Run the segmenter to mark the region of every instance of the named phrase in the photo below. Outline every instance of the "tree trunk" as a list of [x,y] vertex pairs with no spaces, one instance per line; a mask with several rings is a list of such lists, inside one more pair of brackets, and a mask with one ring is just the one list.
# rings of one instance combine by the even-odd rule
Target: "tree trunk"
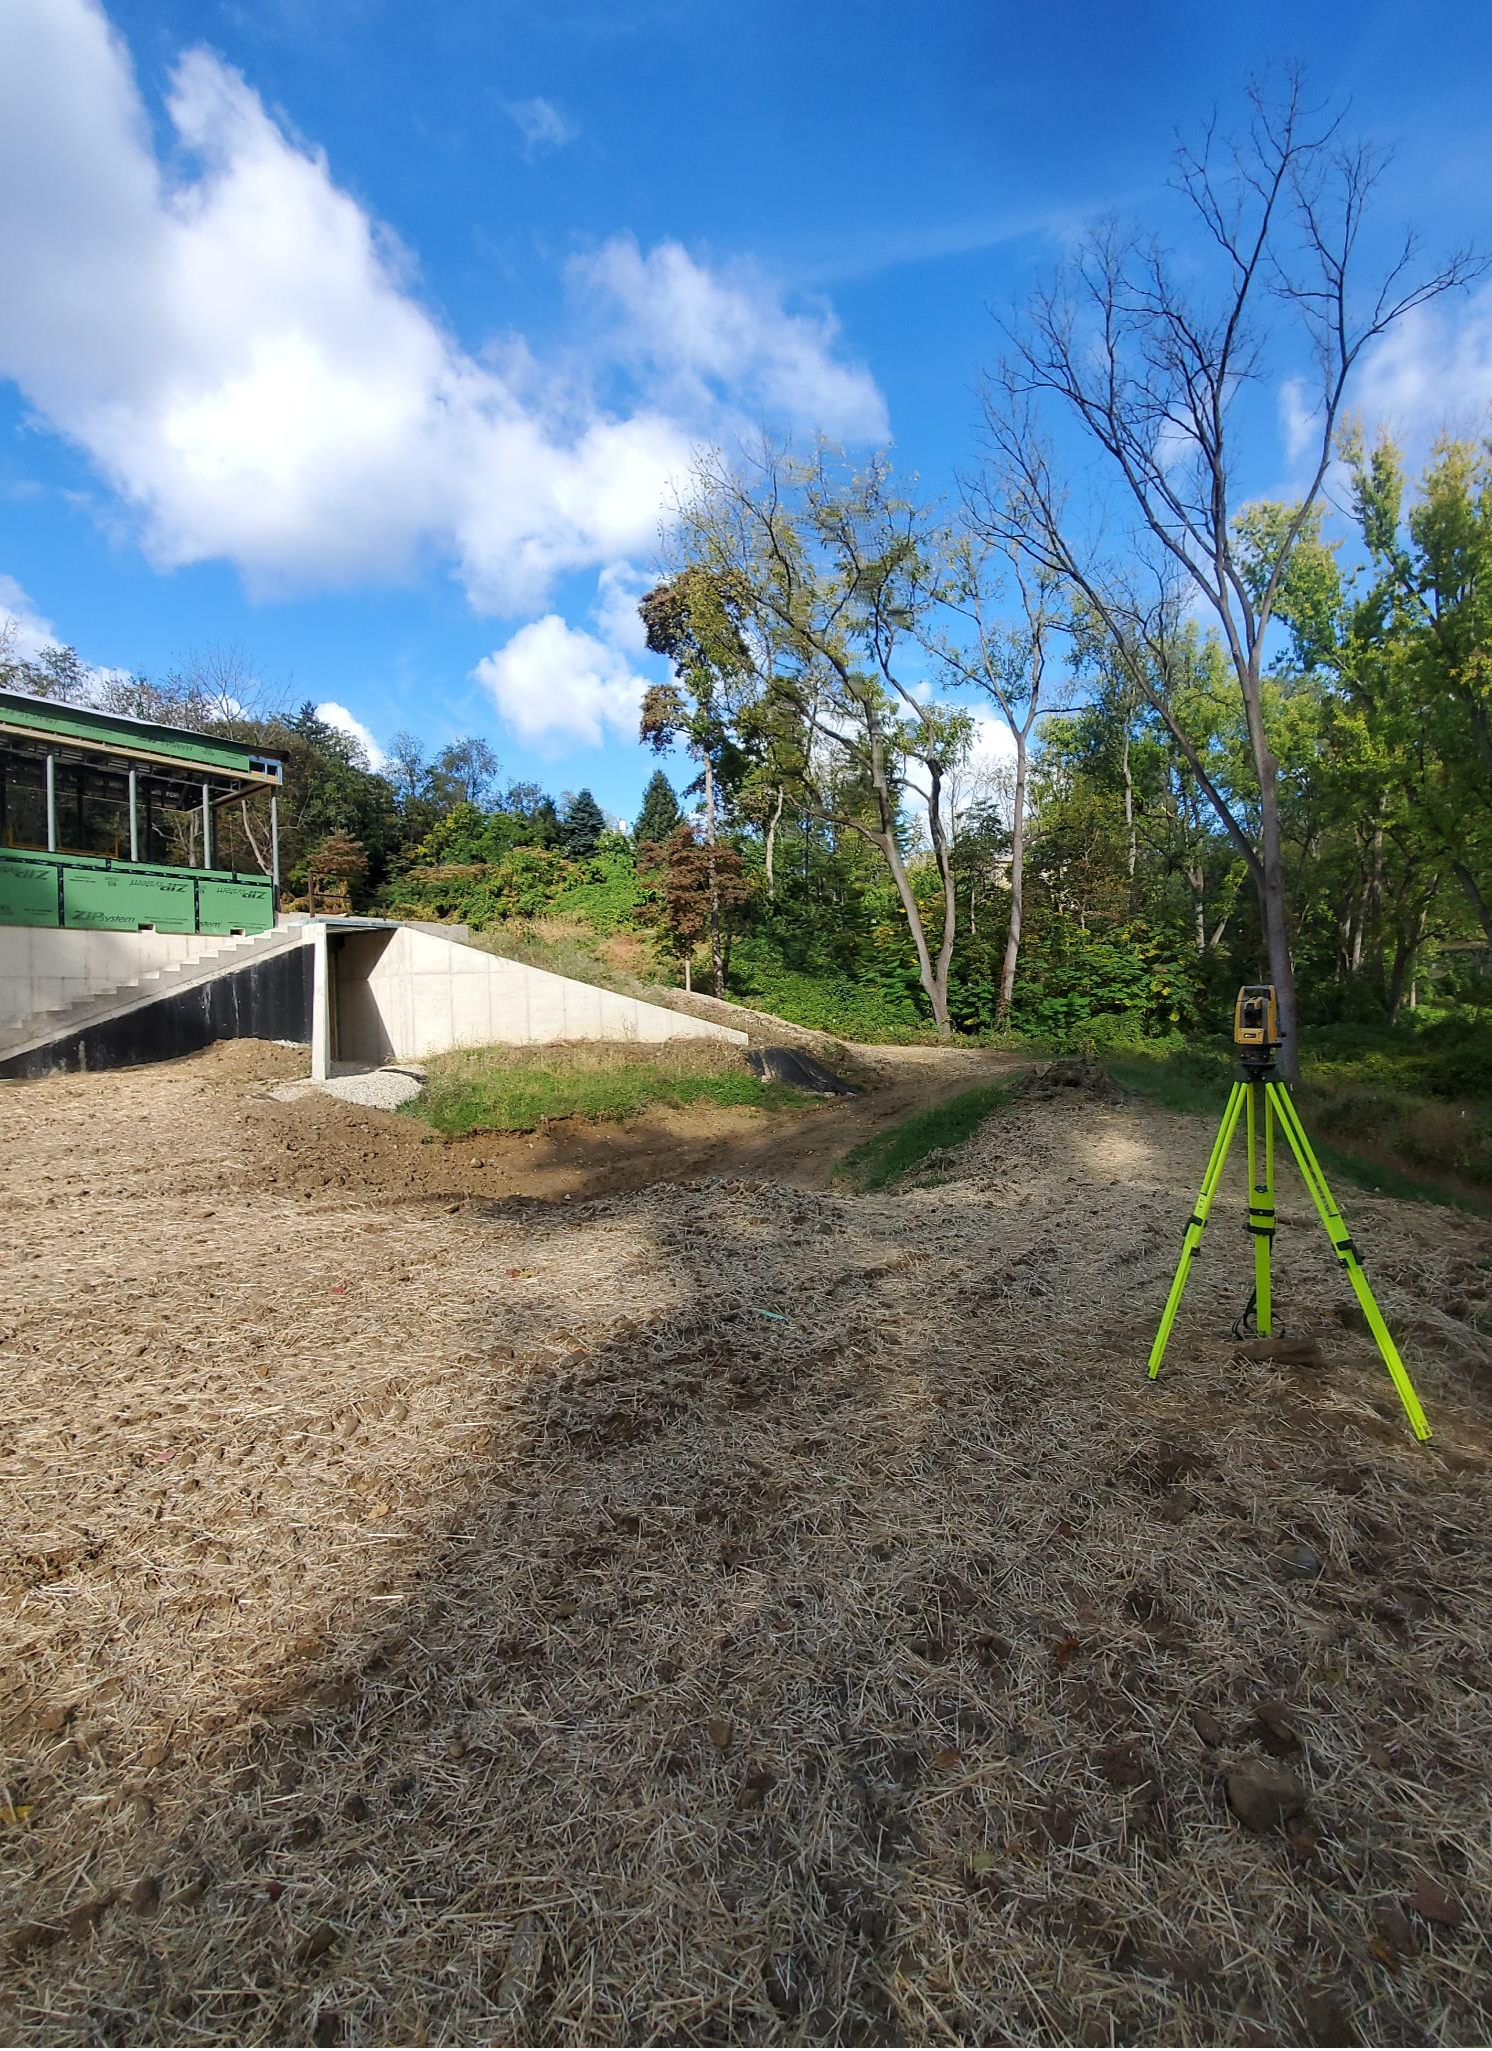
[[1380,995],[1386,994],[1387,977],[1385,960],[1386,946],[1383,899],[1383,830],[1380,822],[1375,826],[1371,843],[1372,857],[1364,910],[1364,927],[1371,933],[1373,973]]
[[951,1025],[948,1009],[948,989],[957,928],[956,879],[952,869],[950,845],[944,835],[941,809],[942,767],[929,756],[929,822],[932,850],[942,885],[944,921],[943,935],[934,972],[934,983],[942,1008],[935,999],[935,1011],[940,1037],[950,1037]]
[[939,1038],[948,1038],[951,1034],[947,990],[956,923],[953,877],[939,817],[941,777],[930,760],[929,825],[934,854],[944,889],[945,919],[943,940],[936,965],[931,955],[922,918],[896,839],[897,805],[886,770],[883,738],[868,720],[870,779],[881,823],[881,831],[875,834],[862,827],[856,829],[880,850],[893,879],[917,954],[920,980],[931,1005]]
[[935,1025],[940,1037],[948,1037],[951,1031],[948,1011],[946,963],[934,965],[927,942],[920,912],[893,832],[873,837],[874,843],[880,847],[895,884],[917,955],[920,981],[932,1007]]
[[1002,966],[996,1020],[998,1030],[1006,1026],[1012,1002],[1019,957],[1022,927],[1024,846],[1024,819],[1027,772],[1027,750],[1024,736],[1016,731],[1016,773],[1012,811],[1010,885],[1010,920]]
[[1453,860],[1451,866],[1459,884],[1477,916],[1489,948],[1492,949],[1492,914],[1476,880],[1467,865],[1459,860]]
[[254,858],[260,869],[268,874],[270,866],[269,860],[261,850],[251,823],[247,802],[242,801],[240,807],[243,829]]
[[1283,1043],[1276,1058],[1280,1076],[1289,1083],[1300,1080],[1296,992],[1284,889],[1284,860],[1280,828],[1277,785],[1277,764],[1267,748],[1259,765],[1261,798],[1260,867],[1258,890],[1268,972],[1276,992],[1279,1026]]
[[1134,886],[1137,863],[1137,838],[1136,834],[1133,785],[1130,766],[1130,715],[1127,710],[1121,759],[1124,791],[1124,810],[1127,840],[1127,869],[1130,888],[1130,908],[1134,911]]
[[767,827],[765,843],[765,874],[768,897],[775,897],[774,862],[775,837],[783,809],[786,787],[779,786],[776,806]]
[[713,774],[709,755],[704,753],[704,778],[706,809],[706,833],[711,952],[714,994],[717,999],[724,999],[725,989],[716,852],[716,830]]
[[1396,1023],[1407,991],[1412,985],[1419,950],[1423,943],[1428,923],[1429,901],[1427,897],[1411,910],[1407,918],[1400,922],[1387,998],[1387,1005],[1390,1023]]
[[686,953],[683,959],[684,987],[686,994],[692,994],[692,956]]

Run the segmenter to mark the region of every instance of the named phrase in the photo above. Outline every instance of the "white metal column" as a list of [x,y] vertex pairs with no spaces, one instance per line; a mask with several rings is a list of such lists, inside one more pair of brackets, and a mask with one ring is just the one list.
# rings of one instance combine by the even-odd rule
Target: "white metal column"
[[137,770],[132,765],[128,772],[128,798],[129,812],[130,858],[132,862],[139,862],[138,799]]
[[55,756],[49,751],[46,756],[46,808],[47,846],[49,853],[57,850],[57,836]]
[[210,790],[210,785],[204,781],[202,788],[203,852],[202,867],[207,869],[212,867],[212,836]]

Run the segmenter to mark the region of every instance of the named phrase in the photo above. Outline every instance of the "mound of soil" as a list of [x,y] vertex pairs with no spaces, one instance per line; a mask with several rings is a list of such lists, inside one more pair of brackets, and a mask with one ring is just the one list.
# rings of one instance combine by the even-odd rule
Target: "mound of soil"
[[1104,1069],[1093,1062],[1079,1057],[1065,1057],[1053,1061],[1023,1077],[1015,1086],[1022,1095],[1039,1099],[1061,1098],[1076,1095],[1102,1103],[1117,1103],[1123,1101],[1123,1094]]

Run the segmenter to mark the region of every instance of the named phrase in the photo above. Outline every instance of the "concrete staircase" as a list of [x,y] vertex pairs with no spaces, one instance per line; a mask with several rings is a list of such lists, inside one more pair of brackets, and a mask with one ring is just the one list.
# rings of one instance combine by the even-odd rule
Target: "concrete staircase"
[[150,970],[109,990],[93,992],[66,1005],[40,1010],[0,1029],[0,1062],[35,1050],[79,1030],[249,964],[269,954],[305,943],[305,932],[278,927],[262,933],[215,938],[204,935],[202,950],[174,963]]

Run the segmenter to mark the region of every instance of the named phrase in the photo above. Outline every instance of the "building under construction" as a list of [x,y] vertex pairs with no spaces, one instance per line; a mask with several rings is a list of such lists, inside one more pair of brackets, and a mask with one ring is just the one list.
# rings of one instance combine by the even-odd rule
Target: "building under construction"
[[[266,931],[274,925],[278,884],[278,798],[284,767],[279,756],[222,738],[0,689],[0,924],[33,928],[222,935]],[[228,837],[218,823],[231,813],[233,852],[258,849],[263,865],[251,873],[217,856]]]
[[467,1046],[603,1039],[648,1040],[703,1036],[744,1045],[744,1034],[653,1004],[548,973],[466,944],[466,930],[389,920],[280,914],[278,814],[285,765],[277,755],[224,738],[0,690],[0,1079],[25,1079],[63,1070],[109,1068],[188,1054],[222,1038],[252,1037],[305,1045],[313,1078],[325,1079],[338,1064],[364,1066]]

